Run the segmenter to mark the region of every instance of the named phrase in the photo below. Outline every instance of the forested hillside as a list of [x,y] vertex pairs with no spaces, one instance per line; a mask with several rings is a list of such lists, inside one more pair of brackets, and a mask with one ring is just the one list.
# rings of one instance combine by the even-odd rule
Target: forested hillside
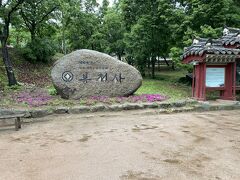
[[[3,55],[7,54],[4,47],[10,47],[16,49],[22,58],[18,59],[14,58],[12,60],[27,61],[36,65],[28,67],[35,68],[42,67],[41,63],[51,63],[52,57],[57,53],[65,54],[77,49],[91,49],[107,53],[127,62],[132,65],[136,66],[144,76],[147,68],[151,67],[151,76],[155,78],[155,71],[154,66],[158,58],[172,57],[176,64],[180,67],[180,55],[182,54],[183,48],[191,43],[193,36],[210,37],[216,38],[221,35],[224,26],[235,27],[240,27],[240,0],[130,0],[115,0],[112,6],[109,6],[109,0],[104,0],[101,4],[95,0],[7,0],[0,2],[1,30],[1,41],[3,49]],[[1,82],[5,75],[3,66],[7,66],[8,70],[8,76],[13,77],[11,66],[11,60],[5,55],[4,63],[1,61]]]

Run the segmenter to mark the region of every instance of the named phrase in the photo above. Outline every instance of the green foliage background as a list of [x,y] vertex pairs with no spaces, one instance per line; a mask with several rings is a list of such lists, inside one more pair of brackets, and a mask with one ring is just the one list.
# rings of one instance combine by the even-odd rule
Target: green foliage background
[[[191,44],[193,36],[218,38],[221,35],[224,25],[240,28],[240,4],[238,0],[143,0],[115,0],[113,5],[110,8],[108,0],[103,0],[102,5],[95,0],[24,0],[24,1],[14,15],[11,21],[11,25],[9,44],[16,48],[21,48],[23,53],[27,60],[35,63],[40,62],[48,63],[55,53],[60,53],[65,54],[77,49],[91,49],[107,53],[113,55],[126,62],[137,67],[144,76],[148,68],[152,67],[151,75],[154,79],[155,75],[154,66],[158,58],[162,58],[171,57],[178,68],[186,68],[191,71],[189,67],[181,64],[180,57],[183,51],[183,48]],[[0,15],[4,15],[2,11]]]

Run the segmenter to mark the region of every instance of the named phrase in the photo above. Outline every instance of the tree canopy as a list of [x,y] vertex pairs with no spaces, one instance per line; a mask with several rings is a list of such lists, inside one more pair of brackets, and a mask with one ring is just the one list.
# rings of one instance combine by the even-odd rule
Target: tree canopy
[[[107,53],[136,66],[144,75],[147,67],[152,68],[151,72],[153,79],[155,76],[154,66],[158,58],[165,58],[171,56],[177,65],[180,64],[180,56],[183,48],[191,43],[193,36],[210,37],[214,38],[220,35],[224,26],[240,28],[240,2],[237,0],[135,0],[115,0],[111,7],[108,0],[103,0],[101,4],[96,0],[8,0],[6,1],[0,1],[1,30],[2,46],[11,45],[15,47],[21,48],[27,59],[34,62],[48,62],[53,54],[57,52],[65,54],[74,50],[83,48],[96,50]],[[10,39],[2,38],[10,33]],[[10,60],[7,66],[11,66]]]

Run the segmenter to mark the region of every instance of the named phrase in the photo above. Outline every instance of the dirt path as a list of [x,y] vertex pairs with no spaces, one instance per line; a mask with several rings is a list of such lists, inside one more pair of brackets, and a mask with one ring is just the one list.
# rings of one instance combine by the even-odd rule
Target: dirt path
[[159,115],[155,110],[149,110],[145,111],[135,111],[112,113],[102,113],[48,117],[52,121],[34,123],[24,125],[22,130],[18,132],[0,126],[0,180],[7,180],[118,180],[150,180],[167,179],[171,180],[188,179],[214,179],[219,180],[224,179],[229,180],[240,179],[240,111],[228,111],[196,113],[188,113],[169,115]]

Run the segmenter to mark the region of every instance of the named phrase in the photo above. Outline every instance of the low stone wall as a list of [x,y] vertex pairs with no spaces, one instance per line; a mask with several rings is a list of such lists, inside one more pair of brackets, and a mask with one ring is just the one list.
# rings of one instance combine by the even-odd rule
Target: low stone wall
[[38,118],[45,117],[49,115],[52,115],[57,114],[55,115],[64,114],[80,114],[84,113],[103,112],[125,111],[129,110],[152,109],[158,109],[159,114],[160,113],[174,113],[194,111],[199,111],[197,112],[205,111],[228,110],[233,110],[240,109],[240,103],[238,102],[231,104],[227,104],[213,105],[205,103],[198,103],[197,101],[191,100],[188,100],[184,101],[178,101],[169,103],[165,102],[151,103],[130,103],[110,105],[105,105],[101,104],[93,106],[85,106],[63,107],[50,108],[38,109],[23,110],[11,109],[0,109],[0,116],[7,115],[11,115],[15,114],[24,113],[26,118]]
[[93,106],[83,106],[63,107],[57,107],[53,108],[51,107],[47,108],[47,107],[40,109],[31,109],[25,110],[11,109],[0,109],[0,116],[7,115],[17,114],[22,113],[26,113],[25,117],[28,118],[37,118],[55,114],[78,114],[82,113],[101,112],[114,111],[135,110],[152,108],[159,109],[178,108],[197,104],[197,102],[193,100],[187,100],[185,101],[180,101],[168,103],[164,102],[144,103],[131,103],[119,104],[109,105],[101,104]]

